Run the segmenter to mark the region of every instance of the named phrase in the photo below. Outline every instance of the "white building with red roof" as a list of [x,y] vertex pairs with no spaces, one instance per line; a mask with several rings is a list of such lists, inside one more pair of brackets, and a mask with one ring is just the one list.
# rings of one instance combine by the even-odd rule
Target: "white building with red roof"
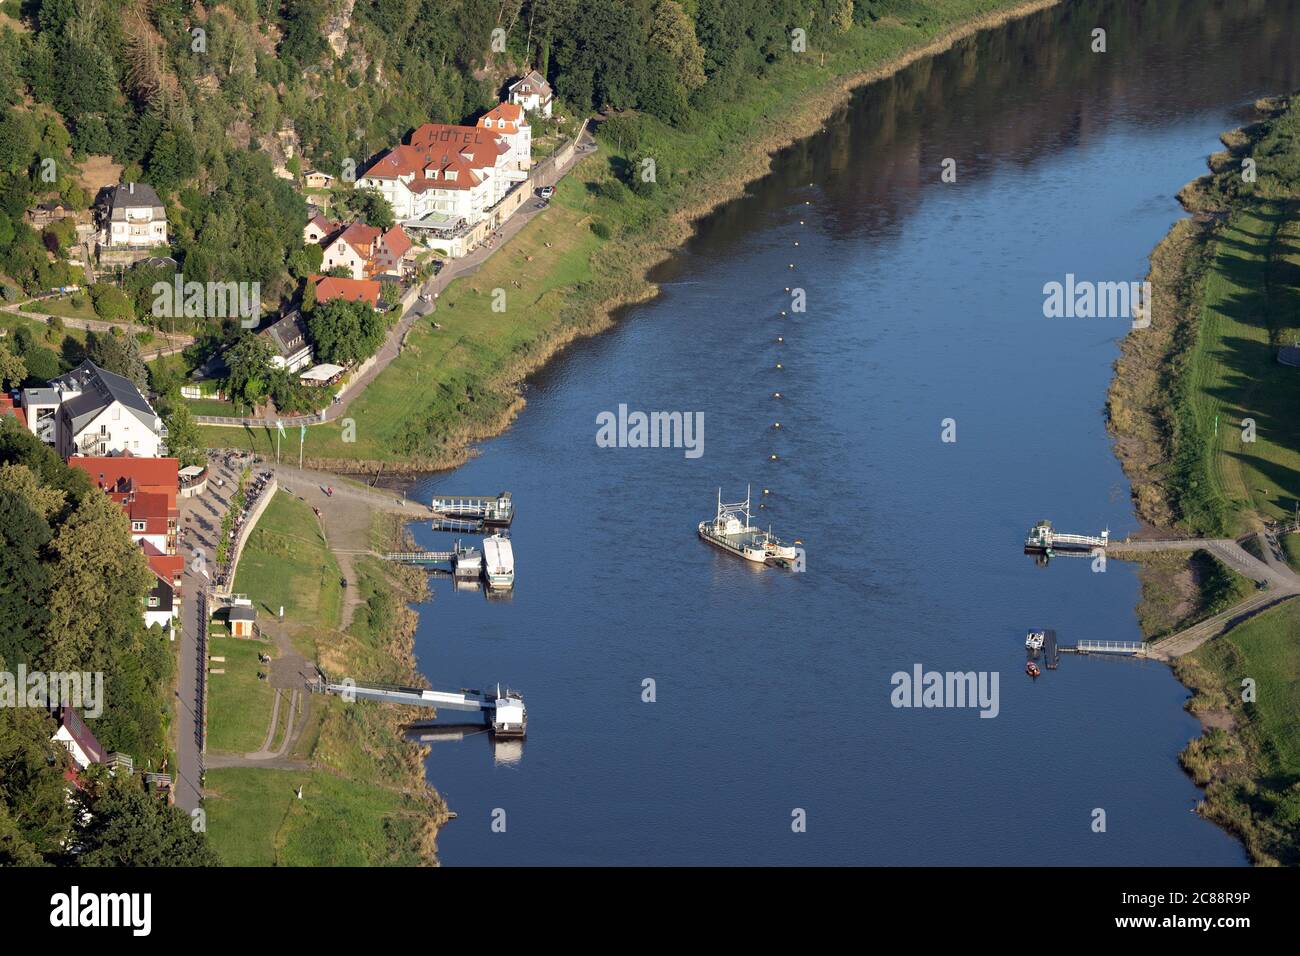
[[517,180],[526,179],[527,172],[531,167],[531,143],[532,131],[525,112],[521,106],[507,102],[498,105],[479,119],[476,125],[505,140],[510,149],[506,157],[506,173]]
[[386,231],[360,223],[352,223],[329,239],[324,246],[322,267],[326,272],[341,267],[347,269],[350,277],[357,280],[387,276],[399,279],[404,276],[406,263],[414,245],[401,226],[394,226]]
[[131,523],[131,538],[137,542],[146,542],[161,554],[172,555],[177,554],[177,534],[179,515],[177,504],[179,462],[174,458],[143,458],[124,455],[107,457],[72,456],[67,459],[68,465],[86,472],[94,483],[114,501],[121,505]]

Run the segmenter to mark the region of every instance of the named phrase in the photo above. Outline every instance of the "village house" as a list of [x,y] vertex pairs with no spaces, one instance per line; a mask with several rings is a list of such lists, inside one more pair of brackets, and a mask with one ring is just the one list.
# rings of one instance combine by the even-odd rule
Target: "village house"
[[316,303],[322,303],[338,299],[351,302],[363,302],[378,310],[382,283],[374,280],[359,280],[327,276],[318,279],[315,289]]
[[534,70],[508,86],[508,102],[519,106],[529,112],[536,112],[547,118],[551,117],[553,108],[553,92],[549,84],[538,71]]
[[167,244],[168,240],[165,208],[153,187],[146,184],[132,182],[112,187],[108,192],[103,204],[101,244],[113,248],[141,248]]
[[155,579],[154,585],[145,596],[144,620],[146,627],[157,625],[164,631],[171,631],[174,624],[180,617],[184,557],[176,554],[163,554],[147,541],[141,541],[140,545]]
[[347,269],[351,278],[358,280],[383,276],[399,280],[405,277],[407,256],[413,249],[412,242],[399,225],[386,231],[360,223],[352,223],[328,240],[323,250],[322,269],[329,272],[341,267]]
[[307,329],[299,311],[294,309],[257,334],[264,336],[271,342],[274,351],[271,357],[271,364],[277,368],[282,368],[289,372],[294,372],[311,364],[313,357],[312,348],[307,336]]
[[158,555],[177,555],[179,463],[176,458],[143,458],[127,455],[110,457],[73,456],[67,459],[67,465],[85,472],[96,486],[102,490],[126,512],[131,523],[132,540],[146,546],[146,556],[152,548]]
[[149,458],[165,455],[166,430],[160,418],[132,381],[101,368],[87,359],[75,369],[50,381],[47,388],[23,389],[22,398],[30,430],[44,441],[54,445],[60,456],[129,454]]
[[312,217],[304,228],[304,243],[321,244],[328,238],[333,236],[343,228],[342,224],[328,219],[322,215],[317,214]]
[[232,637],[252,638],[258,636],[256,621],[256,610],[250,602],[237,596],[227,612],[227,621]]
[[59,726],[51,739],[59,743],[67,749],[77,767],[83,770],[93,764],[104,763],[105,751],[86,724],[80,713],[70,706],[57,706],[52,713]]
[[[505,168],[509,174],[526,174],[531,167],[532,130],[524,110],[521,106],[511,103],[501,103],[479,119],[476,125],[504,139],[510,150],[505,159]],[[517,180],[521,177],[513,176]]]
[[312,189],[326,189],[331,187],[335,179],[333,175],[316,170],[309,170],[304,175],[304,182],[306,187]]

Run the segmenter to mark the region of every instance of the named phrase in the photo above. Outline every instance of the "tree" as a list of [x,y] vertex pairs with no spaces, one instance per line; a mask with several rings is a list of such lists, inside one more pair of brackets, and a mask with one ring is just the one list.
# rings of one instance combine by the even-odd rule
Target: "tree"
[[178,867],[219,865],[219,860],[202,834],[193,831],[188,815],[147,791],[141,777],[134,775],[109,775],[104,773],[88,788],[76,794],[77,806],[88,815],[88,820],[79,830],[76,841],[80,848],[76,863],[85,866]]
[[225,358],[229,370],[224,389],[232,402],[241,407],[252,408],[264,401],[269,392],[272,350],[267,338],[249,332],[242,335],[236,343],[227,350]]
[[96,315],[102,320],[108,322],[130,322],[134,315],[130,299],[120,289],[105,283],[96,283],[90,290]]
[[349,213],[369,225],[385,230],[392,228],[396,221],[391,205],[377,189],[359,188],[345,195],[344,206]]
[[[73,825],[73,809],[69,802],[63,772],[71,760],[62,747],[51,740],[55,728],[48,714],[43,710],[23,707],[0,707],[0,865],[39,865],[62,854]],[[15,666],[0,659],[0,667]]]
[[11,478],[10,469],[21,469],[34,486],[34,476],[23,465],[5,465],[0,472],[0,620],[5,621],[0,633],[0,656],[9,661],[31,663],[40,654],[49,617],[47,605],[50,586],[48,570],[41,560],[41,550],[51,539],[51,528],[38,509],[39,505],[25,499],[21,491],[5,486]]
[[113,328],[109,333],[87,333],[87,357],[102,368],[131,380],[143,393],[148,387],[148,369],[141,355],[138,340]]
[[205,461],[204,447],[198,427],[194,421],[188,404],[183,400],[176,400],[165,418],[168,430],[167,445],[169,453],[178,458],[183,466],[195,465],[200,467]]
[[6,344],[0,342],[0,387],[7,388],[19,385],[27,378],[27,368],[22,358],[10,351]]
[[317,355],[320,361],[344,365],[362,361],[374,354],[382,343],[386,327],[384,319],[366,304],[335,299],[322,304],[318,303],[308,317],[307,328]]

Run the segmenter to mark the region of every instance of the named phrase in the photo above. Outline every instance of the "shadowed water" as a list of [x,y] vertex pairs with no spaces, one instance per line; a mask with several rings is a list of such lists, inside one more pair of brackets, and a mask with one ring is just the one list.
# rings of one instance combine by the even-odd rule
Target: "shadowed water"
[[[1023,674],[1026,627],[1053,626],[1066,644],[1085,637],[1136,641],[1137,580],[1131,565],[1059,560],[1043,570],[1019,552],[1026,528],[1045,516],[1067,531],[1122,535],[1135,527],[1126,480],[1111,453],[1102,408],[1123,319],[1044,319],[1042,285],[1071,273],[1097,282],[1143,279],[1150,250],[1180,214],[1174,196],[1256,97],[1300,86],[1300,3],[1074,3],[980,35],[861,92],[819,134],[778,155],[773,174],[702,223],[697,238],[657,274],[663,295],[626,313],[612,332],[574,346],[529,384],[524,414],[465,468],[425,481],[412,494],[513,492],[520,510],[513,531],[518,577],[513,599],[497,603],[435,583],[416,638],[421,669],[439,689],[503,681],[525,692],[531,720],[521,759],[496,761],[487,735],[432,743],[427,776],[460,815],[439,838],[445,864],[527,863],[1243,864],[1240,845],[1192,812],[1200,794],[1177,765],[1177,753],[1199,729],[1181,708],[1188,694],[1161,664],[1071,657],[1033,683]],[[766,504],[757,517],[807,547],[806,574],[752,568],[699,542],[695,524],[711,516],[717,487],[732,501],[750,484]],[[596,416],[623,403],[633,409],[705,412],[704,456],[691,460],[679,450],[597,448]],[[931,670],[999,673],[999,715],[982,720],[974,709],[894,709],[890,676],[919,664]],[[789,285],[808,290],[808,313],[781,319]],[[1108,53],[1089,53],[1090,31],[1108,29]],[[957,160],[957,183],[939,182],[943,158]],[[940,442],[942,419],[956,419],[957,442]],[[807,832],[791,832],[794,809],[807,811]],[[1094,808],[1106,811],[1106,833],[1092,832]],[[642,702],[644,680],[655,681],[655,703]],[[505,810],[506,832],[491,829],[496,808]],[[416,527],[421,544],[448,541]]]

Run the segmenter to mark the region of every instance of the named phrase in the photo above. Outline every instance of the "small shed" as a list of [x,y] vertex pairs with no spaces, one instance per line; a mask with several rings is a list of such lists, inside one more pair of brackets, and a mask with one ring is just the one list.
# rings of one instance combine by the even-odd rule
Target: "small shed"
[[232,637],[246,637],[250,638],[255,636],[256,609],[249,605],[237,604],[230,607],[228,614],[228,621]]

